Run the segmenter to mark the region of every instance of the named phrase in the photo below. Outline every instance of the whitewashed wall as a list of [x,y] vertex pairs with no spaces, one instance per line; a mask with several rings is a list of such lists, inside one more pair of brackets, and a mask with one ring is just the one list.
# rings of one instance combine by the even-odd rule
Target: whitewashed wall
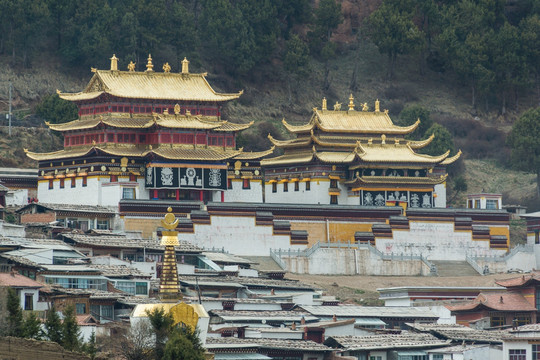
[[[288,182],[288,192],[283,191],[284,187],[284,183],[278,183],[276,193],[272,192],[272,184],[269,183],[265,184],[265,203],[289,203],[312,204],[330,204],[330,197],[329,193],[330,181],[327,179],[312,179],[310,183],[310,191],[306,190],[306,182],[299,182],[299,191],[295,191],[295,186],[294,182]],[[338,197],[338,204],[348,204],[348,195],[346,187],[342,184],[338,182],[338,186],[341,191]]]
[[393,238],[376,238],[376,248],[385,254],[422,255],[431,260],[443,260],[464,261],[468,252],[479,256],[500,256],[507,252],[504,250],[489,249],[489,241],[472,241],[472,231],[454,231],[454,223],[422,222],[410,221],[410,230],[393,230]]
[[[243,182],[241,179],[237,180],[233,179],[231,182],[232,189],[225,190],[224,198],[225,202],[254,202],[261,203],[263,202],[262,189],[262,180],[250,180],[250,189],[243,189]],[[221,191],[215,191],[213,201],[217,202],[221,202]]]
[[273,226],[255,226],[255,217],[249,217],[211,216],[211,224],[194,224],[195,234],[180,234],[179,238],[190,242],[198,246],[208,248],[223,248],[227,251],[239,255],[268,256],[270,249],[284,248],[305,249],[306,245],[290,245],[290,236],[286,235],[273,235]]
[[446,182],[444,183],[435,185],[434,188],[434,192],[436,193],[437,197],[435,197],[435,201],[434,206],[437,208],[446,208],[446,201],[447,203],[446,194]]
[[15,189],[13,190],[11,189],[7,192],[6,197],[6,205],[9,206],[20,206],[28,204],[28,189]]

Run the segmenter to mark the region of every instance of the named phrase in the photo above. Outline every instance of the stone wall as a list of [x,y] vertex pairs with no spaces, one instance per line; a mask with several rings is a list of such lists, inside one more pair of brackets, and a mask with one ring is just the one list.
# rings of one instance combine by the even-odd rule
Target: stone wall
[[85,355],[67,351],[58,344],[53,342],[41,341],[17,338],[9,337],[0,337],[0,360],[55,360],[61,359],[78,360],[87,360],[91,358]]

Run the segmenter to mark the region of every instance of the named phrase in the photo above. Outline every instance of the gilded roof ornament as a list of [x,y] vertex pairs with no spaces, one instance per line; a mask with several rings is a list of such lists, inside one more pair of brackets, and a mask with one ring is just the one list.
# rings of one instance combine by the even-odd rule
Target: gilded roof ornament
[[386,136],[387,135],[383,134],[381,136],[381,144],[386,144]]
[[176,229],[177,226],[179,221],[172,212],[172,208],[168,206],[167,211],[169,212],[165,215],[164,219],[161,220],[161,224],[164,228],[168,230],[172,230]]
[[135,65],[137,64],[132,61],[130,61],[130,62],[127,66],[129,72],[134,72],[135,70]]
[[183,61],[182,59],[182,74],[188,74],[189,72],[189,62],[186,57]]
[[180,114],[180,105],[177,103],[174,107],[174,112],[176,115]]
[[147,70],[145,71],[149,72],[153,72],[153,66],[154,66],[152,62],[151,54],[149,54],[147,65],[146,64]]
[[322,104],[322,110],[327,110],[327,101],[326,97],[323,97]]
[[400,139],[399,138],[395,138],[394,141],[395,141],[395,145],[399,145],[400,141]]
[[91,67],[91,72],[96,73],[97,72],[97,68]]
[[110,70],[113,71],[117,71],[118,69],[118,61],[119,59],[113,53],[113,57],[110,58],[111,62]]
[[341,109],[341,107],[342,103],[340,103],[336,101],[336,102],[333,107],[333,110],[336,111],[340,111]]
[[56,89],[56,94],[61,94],[61,91],[58,89]]
[[168,115],[169,114],[168,109],[169,108],[165,108],[163,111],[163,115]]
[[349,99],[349,101],[348,108],[349,106],[349,111],[353,111],[355,106],[354,102],[354,98],[351,92]]
[[362,106],[362,111],[364,111],[364,112],[369,110],[369,105],[368,107],[367,103],[364,103]]
[[373,138],[369,138],[368,141],[368,145],[372,145],[373,141]]
[[384,110],[384,114],[388,115],[389,111],[390,110],[386,109]]
[[165,73],[170,73],[171,69],[171,67],[167,61],[163,66],[163,69]]
[[186,109],[186,116],[191,116],[191,113],[189,109]]
[[377,99],[375,102],[375,112],[380,112],[380,101]]

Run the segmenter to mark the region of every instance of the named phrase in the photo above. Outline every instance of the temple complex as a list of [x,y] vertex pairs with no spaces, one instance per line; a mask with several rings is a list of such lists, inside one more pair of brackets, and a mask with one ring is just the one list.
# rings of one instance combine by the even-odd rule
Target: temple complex
[[292,125],[283,120],[283,124],[289,132],[296,135],[296,139],[281,141],[268,136],[273,144],[284,151],[283,155],[262,160],[261,164],[265,170],[266,202],[275,203],[287,202],[321,204],[344,204],[368,206],[400,205],[404,207],[421,208],[446,207],[446,166],[457,160],[461,152],[449,158],[449,151],[437,156],[424,155],[416,152],[426,146],[433,140],[433,136],[421,141],[408,140],[405,136],[412,133],[418,127],[420,120],[408,127],[401,127],[393,124],[386,110],[381,112],[379,101],[375,101],[375,111],[369,111],[368,105],[364,103],[359,111],[355,109],[354,99],[351,94],[347,110],[341,110],[341,104],[336,104],[333,110],[327,110],[326,99],[323,98],[322,109],[315,108],[309,122],[299,126]]
[[[242,93],[217,93],[206,80],[206,73],[194,74],[189,72],[189,61],[183,59],[181,73],[173,73],[168,63],[163,65],[163,72],[156,72],[150,55],[144,72],[137,72],[132,61],[128,66],[128,71],[118,70],[118,59],[113,54],[110,70],[91,69],[94,74],[84,91],[76,93],[65,93],[58,91],[60,98],[74,102],[79,108],[79,118],[68,123],[58,124],[47,123],[50,129],[61,132],[64,137],[64,150],[48,153],[26,152],[29,157],[39,162],[38,197],[41,202],[117,206],[120,199],[148,199],[214,201],[262,201],[262,175],[257,167],[259,159],[272,152],[250,153],[236,148],[236,132],[247,129],[251,124],[236,124],[222,119],[222,107],[225,102],[239,98]],[[232,172],[227,182],[229,166]]]

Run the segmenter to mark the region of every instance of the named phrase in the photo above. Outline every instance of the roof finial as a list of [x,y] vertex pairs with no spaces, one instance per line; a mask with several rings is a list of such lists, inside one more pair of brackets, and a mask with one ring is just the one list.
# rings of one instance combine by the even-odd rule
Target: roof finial
[[171,69],[171,67],[167,61],[163,66],[163,69],[165,73],[169,73]]
[[150,53],[148,57],[147,61],[148,59],[147,66],[146,64],[147,70],[145,71],[149,72],[153,72],[153,67],[151,54]]
[[378,99],[375,102],[375,112],[380,112],[380,103]]
[[327,101],[325,97],[323,97],[322,104],[322,108],[323,112],[325,110],[327,110]]
[[137,64],[132,61],[130,61],[130,62],[127,66],[129,72],[134,72],[135,70],[135,65]]
[[111,62],[111,65],[110,70],[113,71],[117,71],[118,69],[118,60],[119,60],[114,53],[112,58],[110,58]]
[[381,144],[386,144],[386,136],[387,135],[383,134],[381,136]]
[[355,106],[354,102],[354,98],[351,92],[349,99],[349,111],[353,111]]
[[177,104],[179,103],[175,104],[174,108],[174,112],[176,115],[180,114],[181,109],[179,104]]
[[188,74],[189,72],[189,62],[185,57],[184,60],[182,62],[182,74]]
[[368,107],[367,103],[364,103],[362,106],[362,111],[364,111],[364,112],[369,110],[369,105]]

